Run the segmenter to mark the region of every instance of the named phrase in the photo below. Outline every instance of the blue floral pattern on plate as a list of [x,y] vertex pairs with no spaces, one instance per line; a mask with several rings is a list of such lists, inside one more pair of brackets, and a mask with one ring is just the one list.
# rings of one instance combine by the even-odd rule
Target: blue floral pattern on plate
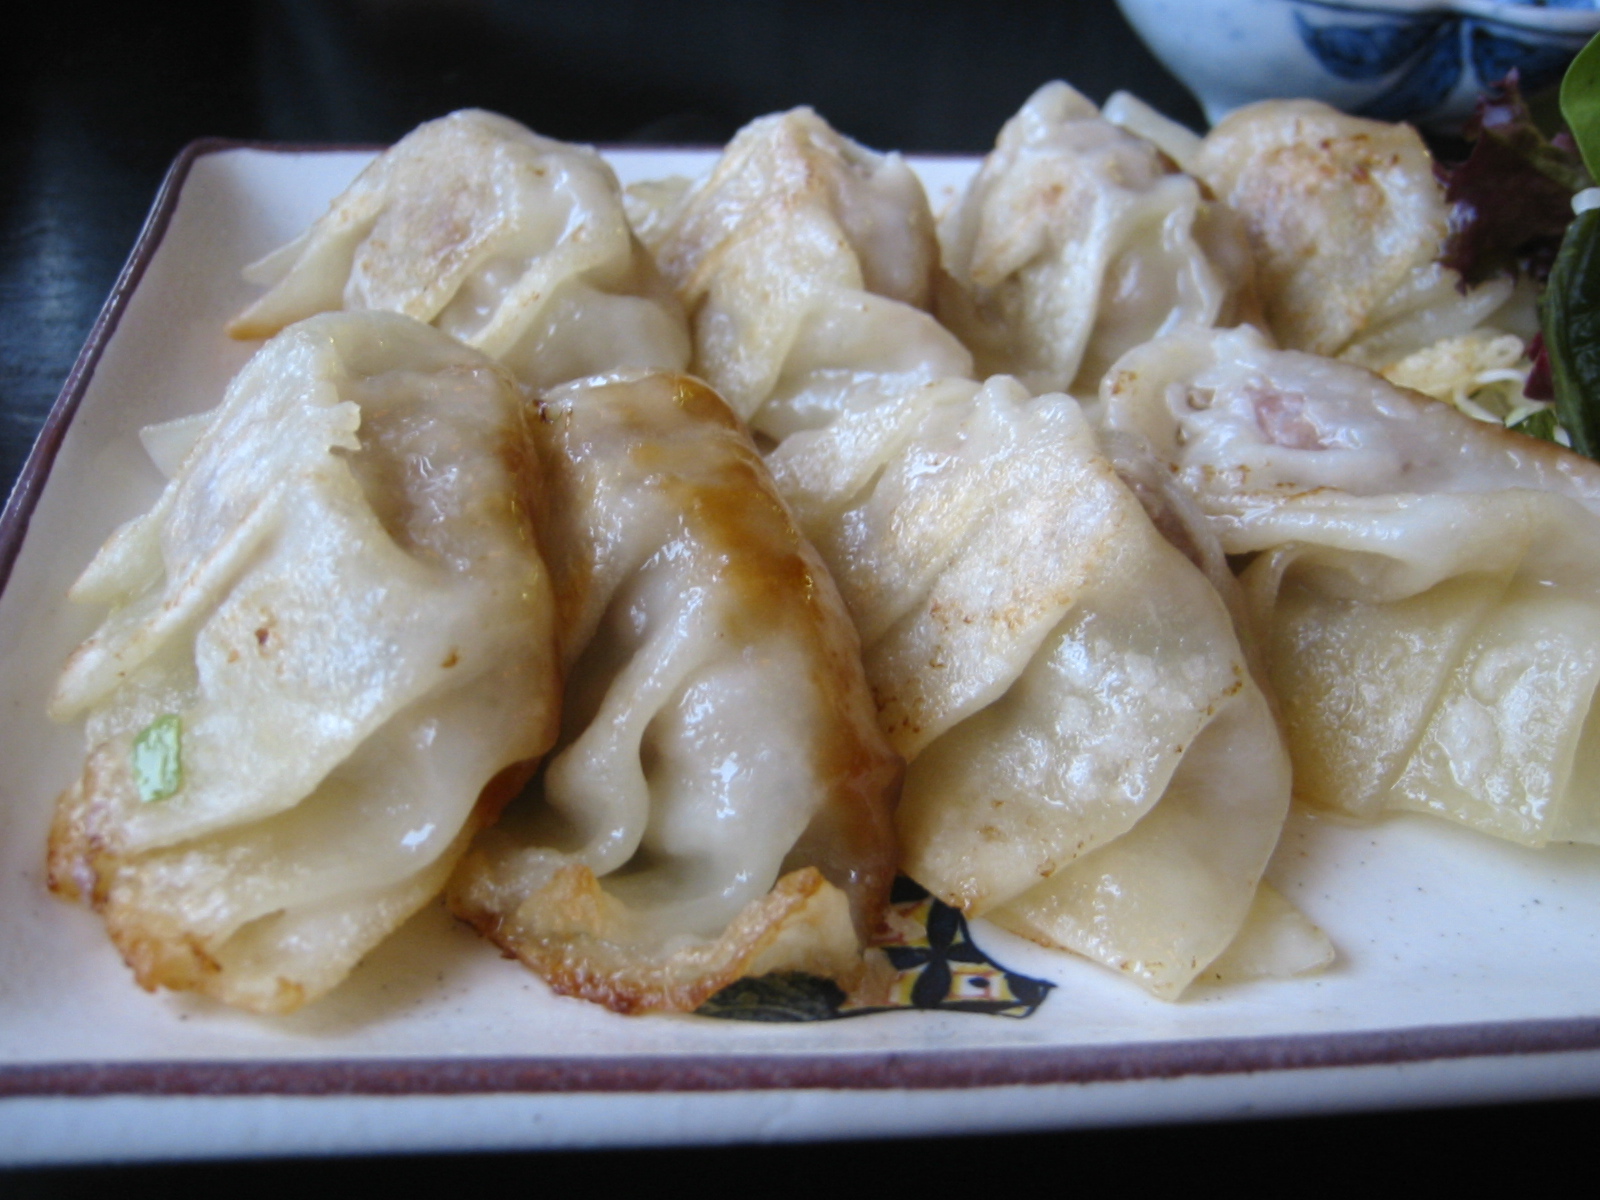
[[703,1017],[775,1023],[829,1020],[903,1009],[973,1012],[1019,1018],[1030,1016],[1044,1001],[1054,984],[1011,971],[992,960],[973,941],[964,915],[935,898],[909,877],[896,878],[890,898],[889,935],[879,944],[895,975],[882,1002],[866,1005],[852,1001],[836,982],[794,971],[738,980],[710,998],[697,1012]]
[[[1458,86],[1469,64],[1479,89],[1498,82],[1514,67],[1519,70],[1524,88],[1531,91],[1556,83],[1575,49],[1569,43],[1532,40],[1527,31],[1494,19],[1445,11],[1409,12],[1321,0],[1290,0],[1296,7],[1295,26],[1303,44],[1325,70],[1338,78],[1355,81],[1377,80],[1393,74],[1393,83],[1354,111],[1365,116],[1394,121],[1439,107]],[[1588,3],[1568,3],[1548,7],[1591,7]]]

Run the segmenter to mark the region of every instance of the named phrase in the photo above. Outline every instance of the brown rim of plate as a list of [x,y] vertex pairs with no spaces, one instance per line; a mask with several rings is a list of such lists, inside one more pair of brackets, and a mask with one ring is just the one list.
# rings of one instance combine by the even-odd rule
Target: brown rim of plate
[[[324,1096],[705,1092],[790,1089],[917,1090],[1102,1083],[1250,1073],[1359,1067],[1600,1050],[1600,1016],[1397,1028],[1384,1030],[1009,1049],[864,1052],[850,1054],[446,1057],[25,1063],[0,1065],[0,1098],[133,1095]],[[0,594],[4,591],[44,484],[102,353],[166,231],[190,168],[203,155],[241,148],[293,153],[381,149],[370,145],[307,145],[204,138],[187,145],[170,167],[135,245],[41,429],[0,517]],[[874,1020],[918,1020],[910,1013],[868,1018]],[[649,146],[652,151],[708,148]]]
[[925,1090],[1105,1083],[1280,1071],[1382,1066],[1471,1058],[1600,1050],[1600,1018],[1418,1027],[1381,1031],[1044,1048],[836,1054],[538,1057],[492,1057],[64,1063],[27,1064],[0,1068],[0,1097],[138,1095],[414,1095],[716,1092],[791,1089],[868,1090]]

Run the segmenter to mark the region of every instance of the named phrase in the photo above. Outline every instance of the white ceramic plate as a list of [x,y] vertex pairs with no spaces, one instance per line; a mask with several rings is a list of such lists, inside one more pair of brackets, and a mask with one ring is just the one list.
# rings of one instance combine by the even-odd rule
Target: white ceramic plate
[[[371,154],[200,143],[180,159],[0,523],[0,574],[16,556],[0,604],[0,1053],[0,1162],[271,1153],[666,1144],[1018,1130],[1141,1121],[1600,1094],[1600,853],[1562,848],[1533,854],[1418,817],[1361,829],[1296,815],[1269,874],[1338,944],[1340,965],[1318,978],[1196,989],[1180,1004],[1164,1004],[1090,963],[1048,953],[979,922],[975,937],[1000,963],[1059,985],[1030,1019],[910,1011],[814,1025],[752,1025],[687,1017],[625,1017],[548,993],[539,981],[431,907],[371,956],[335,994],[290,1019],[259,1019],[192,998],[139,992],[92,914],[46,893],[41,860],[53,798],[81,766],[81,731],[51,726],[41,708],[58,667],[94,619],[65,605],[62,594],[113,526],[149,505],[160,485],[135,436],[141,425],[212,407],[253,346],[229,341],[221,327],[253,294],[238,270],[312,221]],[[610,156],[625,181],[702,170],[709,153],[627,151]],[[937,208],[973,168],[970,160],[919,160]]]

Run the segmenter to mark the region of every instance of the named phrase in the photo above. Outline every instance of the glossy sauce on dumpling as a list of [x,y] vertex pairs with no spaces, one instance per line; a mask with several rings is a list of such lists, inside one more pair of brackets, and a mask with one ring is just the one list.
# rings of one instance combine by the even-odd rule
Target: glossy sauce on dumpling
[[890,816],[901,766],[875,725],[855,635],[828,573],[795,526],[740,422],[710,388],[686,376],[622,375],[570,385],[543,397],[536,433],[551,486],[542,539],[553,570],[568,683],[561,741],[538,784],[474,850],[451,885],[452,907],[561,990],[627,1011],[643,1008],[691,1009],[735,977],[781,968],[810,970],[850,983],[864,971],[859,940],[877,931],[896,859]]

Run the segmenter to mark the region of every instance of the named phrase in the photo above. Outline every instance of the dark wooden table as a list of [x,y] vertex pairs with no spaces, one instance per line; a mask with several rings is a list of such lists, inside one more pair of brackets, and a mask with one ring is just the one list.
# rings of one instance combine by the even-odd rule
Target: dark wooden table
[[[1041,82],[1063,76],[1096,100],[1126,86],[1182,121],[1199,126],[1198,106],[1140,45],[1108,0],[925,0],[650,3],[618,0],[558,4],[485,0],[259,0],[253,3],[99,5],[52,0],[28,7],[34,28],[0,35],[0,481],[8,490],[133,241],[166,167],[187,141],[204,136],[342,143],[392,141],[421,121],[469,104],[501,110],[554,137],[615,144],[718,144],[756,115],[806,102],[860,142],[911,151],[983,152],[1002,123]],[[526,1187],[600,1187],[676,1176],[722,1196],[794,1181],[812,1191],[859,1179],[882,1191],[1065,1189],[1093,1181],[1279,1191],[1312,1182],[1366,1183],[1429,1179],[1450,1159],[1482,1164],[1499,1150],[1515,1158],[1524,1188],[1585,1148],[1600,1102],[1574,1101],[1405,1113],[930,1141],[757,1148],[136,1168],[112,1180],[100,1169],[14,1173],[0,1178],[0,1190],[16,1195],[98,1194],[137,1179],[164,1187],[257,1179],[264,1184],[467,1186],[492,1179],[526,1180]]]

